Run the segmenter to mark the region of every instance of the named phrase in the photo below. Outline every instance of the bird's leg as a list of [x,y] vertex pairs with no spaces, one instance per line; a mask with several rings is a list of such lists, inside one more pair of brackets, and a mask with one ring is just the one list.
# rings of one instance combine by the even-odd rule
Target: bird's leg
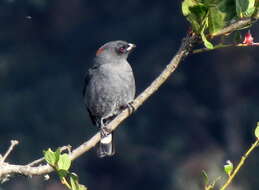
[[128,105],[126,105],[128,109],[130,114],[133,114],[131,113],[135,112],[135,107],[133,105],[133,101],[130,102],[126,104]]
[[101,137],[105,137],[109,135],[112,131],[106,127],[103,121],[105,119],[101,119],[100,122],[100,126],[101,132],[100,130]]

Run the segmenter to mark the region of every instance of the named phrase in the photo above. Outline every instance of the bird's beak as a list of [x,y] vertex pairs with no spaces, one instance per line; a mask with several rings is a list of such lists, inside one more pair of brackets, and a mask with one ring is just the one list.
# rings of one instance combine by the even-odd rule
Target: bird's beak
[[125,50],[130,51],[136,47],[136,45],[131,43],[128,43],[128,48]]

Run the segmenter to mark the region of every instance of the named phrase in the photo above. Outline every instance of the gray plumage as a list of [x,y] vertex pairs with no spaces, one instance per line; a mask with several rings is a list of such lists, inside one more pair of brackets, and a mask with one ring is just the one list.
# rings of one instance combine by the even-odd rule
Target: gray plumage
[[93,124],[101,130],[101,140],[97,148],[98,157],[112,156],[115,152],[113,141],[113,134],[108,132],[105,127],[107,124],[133,101],[135,94],[135,82],[133,73],[130,65],[127,60],[129,54],[136,45],[123,41],[113,41],[105,44],[97,51],[93,66],[88,71],[85,78],[85,83],[83,92],[84,100],[86,106]]

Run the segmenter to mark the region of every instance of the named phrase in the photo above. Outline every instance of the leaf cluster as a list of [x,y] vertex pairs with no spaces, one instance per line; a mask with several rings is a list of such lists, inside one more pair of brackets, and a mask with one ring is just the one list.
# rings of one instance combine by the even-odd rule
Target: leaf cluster
[[74,173],[71,173],[69,170],[72,162],[68,154],[66,153],[61,153],[61,151],[59,147],[54,153],[50,148],[48,150],[44,151],[43,150],[44,157],[47,163],[53,167],[56,171],[61,181],[61,183],[65,185],[68,189],[73,190],[86,190],[87,188],[83,185],[79,184],[79,180],[78,176]]
[[184,0],[182,4],[182,13],[190,23],[194,32],[200,35],[205,46],[210,49],[213,49],[213,44],[208,40],[208,36],[212,35],[211,36],[221,30],[235,21],[243,18],[247,18],[252,17],[255,13],[258,7],[258,3],[254,0]]

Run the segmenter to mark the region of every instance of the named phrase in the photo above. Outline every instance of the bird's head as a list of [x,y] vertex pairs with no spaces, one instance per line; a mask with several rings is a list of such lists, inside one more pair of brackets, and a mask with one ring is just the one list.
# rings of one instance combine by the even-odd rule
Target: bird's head
[[102,46],[97,50],[96,55],[97,57],[112,58],[127,59],[127,58],[129,54],[136,46],[135,44],[129,43],[125,41],[120,41],[121,40],[117,41],[112,41],[107,43]]

